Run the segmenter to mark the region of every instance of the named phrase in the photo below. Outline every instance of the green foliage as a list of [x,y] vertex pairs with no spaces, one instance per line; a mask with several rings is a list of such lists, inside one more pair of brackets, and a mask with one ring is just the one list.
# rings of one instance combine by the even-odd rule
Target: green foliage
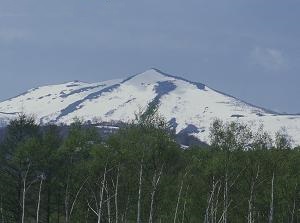
[[299,148],[292,149],[289,137],[282,131],[277,134],[272,147],[272,139],[261,127],[255,132],[251,131],[248,126],[240,123],[224,123],[218,120],[214,122],[211,128],[211,146],[203,147],[194,146],[184,150],[177,144],[166,122],[153,109],[138,117],[136,121],[125,126],[106,140],[102,140],[94,127],[83,125],[78,119],[69,128],[66,136],[62,136],[59,126],[51,125],[42,127],[35,124],[34,119],[22,116],[10,123],[4,142],[0,146],[0,222],[21,222],[22,208],[23,183],[26,187],[25,208],[25,222],[35,222],[40,191],[40,222],[99,222],[99,215],[102,222],[137,222],[138,201],[141,205],[141,222],[175,222],[206,222],[251,222],[268,222],[271,208],[271,197],[273,193],[274,222],[297,222],[300,217],[299,211],[300,207],[300,155]]

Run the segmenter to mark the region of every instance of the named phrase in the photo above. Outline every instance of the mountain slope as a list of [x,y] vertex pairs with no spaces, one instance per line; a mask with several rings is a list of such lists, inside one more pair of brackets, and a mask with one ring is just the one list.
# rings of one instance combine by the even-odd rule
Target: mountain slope
[[125,122],[134,119],[135,113],[146,108],[151,103],[156,103],[159,107],[159,113],[174,125],[177,133],[185,131],[195,136],[203,141],[208,141],[209,131],[209,127],[211,123],[216,117],[226,121],[239,120],[247,123],[256,128],[263,123],[266,130],[273,134],[281,128],[284,127],[289,135],[294,139],[295,144],[300,144],[300,115],[282,115],[254,106],[230,96],[212,89],[203,84],[189,81],[182,78],[169,75],[155,69],[151,69],[143,73],[128,78],[123,80],[114,80],[90,84],[82,82],[76,81],[58,85],[45,86],[29,90],[23,94],[0,103],[0,124],[5,125],[8,121],[22,111],[30,114],[35,114],[37,119],[43,124],[50,122],[70,124],[75,117],[79,117],[86,121],[120,121]]

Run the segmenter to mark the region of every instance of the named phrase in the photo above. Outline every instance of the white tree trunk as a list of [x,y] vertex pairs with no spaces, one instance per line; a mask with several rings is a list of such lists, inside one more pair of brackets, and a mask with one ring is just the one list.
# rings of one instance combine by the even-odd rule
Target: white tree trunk
[[70,200],[69,191],[69,178],[68,176],[67,187],[66,185],[65,200],[65,219],[66,223],[69,223],[77,201],[79,195],[82,189],[86,182],[87,182],[88,178],[85,179],[78,190],[77,191],[75,196],[71,204],[71,207],[69,207]]
[[[210,218],[211,220],[212,218],[212,223],[213,221],[214,206],[213,203],[215,194],[215,190],[217,186],[219,183],[219,181],[215,182],[214,178],[213,176],[212,188],[211,193],[209,195],[206,211],[204,221],[204,223],[208,223]],[[210,215],[212,216],[209,216]]]
[[186,204],[186,199],[184,202],[183,211],[181,223],[184,223],[185,216]]
[[213,203],[212,212],[212,221],[210,222],[215,223],[217,222],[218,206],[219,202],[219,197],[221,189],[221,184],[220,186],[219,184],[218,189],[216,196],[215,197],[217,198],[214,198],[215,202]]
[[107,184],[106,182],[106,186],[107,200],[107,209],[108,219],[108,223],[111,223],[111,208],[110,201],[111,197],[110,199],[109,189]]
[[293,208],[291,216],[291,223],[295,222],[294,221],[294,217],[296,204],[295,198],[294,197],[293,204]]
[[65,222],[68,223],[69,223],[69,188],[70,174],[68,174],[67,179],[67,183],[65,193],[65,202],[64,200],[65,206]]
[[27,169],[26,170],[24,176],[22,176],[23,185],[22,196],[22,215],[21,222],[24,223],[25,217],[25,202],[26,198],[27,186],[27,178],[28,174],[31,164],[32,163],[28,163]]
[[189,186],[188,185],[186,192],[184,202],[183,210],[181,223],[184,223],[185,215],[186,207],[187,199],[187,195],[189,190]]
[[174,217],[173,223],[176,223],[177,219],[178,210],[181,197],[182,190],[183,186],[184,180],[182,179],[179,192],[178,194],[176,206]]
[[101,223],[102,211],[103,198],[105,185],[106,180],[107,166],[105,166],[104,174],[103,175],[102,186],[100,192],[100,199],[98,213],[98,221],[96,222]]
[[248,223],[252,223],[254,222],[253,211],[254,207],[253,206],[253,200],[254,188],[258,178],[259,174],[259,166],[258,166],[255,178],[253,179],[252,179],[250,191],[250,196],[248,200],[248,218],[247,216]]
[[274,205],[274,179],[275,175],[274,177],[274,171],[273,173],[271,185],[271,197],[270,206],[269,219],[269,223],[272,223],[273,221]]
[[152,187],[153,189],[151,195],[151,201],[150,208],[149,221],[147,222],[152,223],[153,221],[153,213],[154,199],[158,184],[159,184],[163,169],[164,164],[163,166],[162,164],[162,166],[159,173],[157,175],[156,171],[155,171],[152,182]]
[[142,185],[143,169],[143,158],[142,158],[140,166],[139,179],[139,184],[138,199],[137,215],[137,223],[141,223],[141,201]]
[[41,175],[40,178],[40,183],[39,187],[38,200],[36,215],[36,222],[39,223],[39,216],[40,206],[41,196],[42,186],[44,179],[44,175]]
[[227,223],[227,219],[228,213],[227,215],[228,211],[227,213],[228,205],[228,174],[226,171],[225,180],[224,195],[224,213],[223,217],[224,215],[223,222],[226,223]]
[[118,223],[118,191],[119,179],[120,165],[120,163],[118,167],[117,176],[115,190],[115,223]]

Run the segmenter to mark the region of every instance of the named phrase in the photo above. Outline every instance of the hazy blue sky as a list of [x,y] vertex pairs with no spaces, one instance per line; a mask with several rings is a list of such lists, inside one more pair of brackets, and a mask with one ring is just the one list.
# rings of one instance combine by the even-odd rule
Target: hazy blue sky
[[300,0],[294,0],[98,0],[0,0],[0,101],[36,86],[78,79],[84,81],[91,82],[123,77],[141,72],[154,66],[166,72],[204,83],[211,87],[228,93],[252,103],[278,111],[294,113],[300,113]]

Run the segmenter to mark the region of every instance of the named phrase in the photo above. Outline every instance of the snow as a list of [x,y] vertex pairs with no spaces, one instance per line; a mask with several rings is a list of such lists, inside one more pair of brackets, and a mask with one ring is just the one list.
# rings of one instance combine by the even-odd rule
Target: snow
[[[91,93],[102,89],[115,83],[121,80],[113,80],[109,81],[91,84],[75,81],[77,82],[69,82],[64,84],[56,85],[45,86],[33,89],[31,89],[27,92],[19,96],[0,103],[0,112],[7,113],[18,113],[23,112],[27,114],[33,114],[39,120],[43,123],[55,120],[59,115],[61,110],[71,104],[79,100],[87,95]],[[92,89],[80,92],[79,89],[85,89],[90,88]],[[72,92],[76,92],[73,95]]]
[[117,130],[120,128],[116,126],[103,125],[99,125],[95,127],[102,129],[108,129]]
[[[166,118],[167,122],[174,119],[177,125],[176,132],[178,133],[191,125],[195,126],[199,129],[192,134],[203,141],[209,142],[209,128],[213,120],[219,118],[225,121],[233,121],[238,120],[248,124],[254,128],[258,128],[259,124],[263,124],[266,131],[273,135],[282,128],[285,128],[287,132],[294,140],[294,145],[300,145],[300,115],[278,115],[268,111],[251,105],[232,97],[214,90],[204,85],[195,83],[169,75],[164,74],[154,69],[145,72],[123,80],[114,80],[95,83],[87,83],[76,81],[66,83],[58,85],[45,86],[30,90],[24,94],[0,103],[0,124],[4,125],[19,112],[24,112],[30,114],[34,114],[42,124],[49,122],[70,124],[77,117],[81,118],[86,121],[98,122],[101,121],[105,122],[118,121],[128,122],[134,119],[136,114],[146,109],[149,103],[159,99],[159,113]],[[163,87],[162,83],[171,83],[165,86],[174,86],[174,87],[157,92],[158,87]]]

